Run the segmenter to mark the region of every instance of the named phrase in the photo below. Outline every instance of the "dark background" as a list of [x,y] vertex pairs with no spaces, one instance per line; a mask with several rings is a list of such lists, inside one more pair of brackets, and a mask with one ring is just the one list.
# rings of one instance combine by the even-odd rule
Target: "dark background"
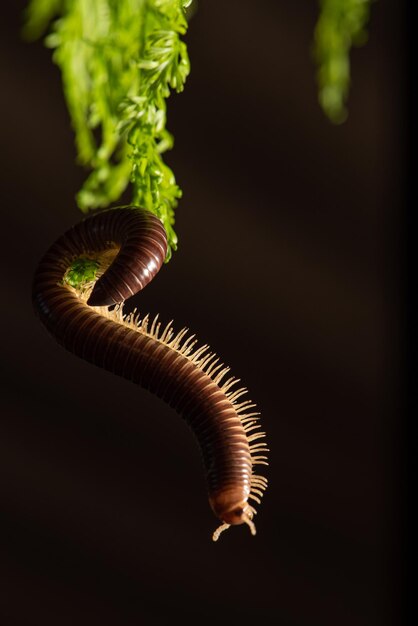
[[252,623],[300,626],[368,626],[400,623],[402,578],[403,468],[403,236],[405,135],[403,17],[399,3],[374,3],[368,45],[353,52],[348,122],[333,127],[318,108],[311,47],[318,4],[308,1],[201,0],[187,37],[193,70],[183,94],[170,98],[168,126],[176,138],[175,148],[167,157],[185,194],[176,214],[181,249],[133,304],[190,328],[213,347],[249,387],[262,412],[271,450],[270,485],[257,517],[257,536],[253,539],[245,526],[230,530],[214,545],[209,537],[217,524],[207,502],[199,451],[188,428],[171,409],[145,391],[77,359],[57,346],[33,315],[30,298],[31,280],[36,263],[53,240],[81,217],[73,198],[85,175],[75,163],[74,139],[62,94],[59,73],[43,45],[22,43],[18,37],[23,0],[4,7],[1,27],[2,211],[2,304],[0,462],[1,561],[0,622],[6,626],[170,624]]

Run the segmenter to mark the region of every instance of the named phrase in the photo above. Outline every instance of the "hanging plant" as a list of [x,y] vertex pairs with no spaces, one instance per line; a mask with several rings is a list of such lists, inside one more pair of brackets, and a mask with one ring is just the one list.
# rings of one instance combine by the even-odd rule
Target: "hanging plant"
[[173,146],[173,138],[166,128],[166,100],[172,91],[181,92],[190,70],[186,44],[180,39],[187,29],[186,10],[192,0],[33,0],[28,6],[24,34],[29,40],[39,37],[53,21],[45,41],[46,45],[54,50],[52,57],[62,72],[63,88],[75,135],[78,162],[91,171],[77,195],[77,204],[83,212],[106,207],[118,200],[130,184],[132,204],[144,207],[161,219],[168,236],[167,261],[177,246],[177,237],[173,228],[174,212],[181,194],[172,171],[163,161],[163,153]]

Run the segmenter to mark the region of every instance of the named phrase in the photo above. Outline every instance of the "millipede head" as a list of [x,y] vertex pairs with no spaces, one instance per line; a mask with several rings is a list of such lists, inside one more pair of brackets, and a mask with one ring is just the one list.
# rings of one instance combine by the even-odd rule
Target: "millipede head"
[[249,527],[252,535],[256,534],[255,524],[252,520],[254,513],[254,509],[246,500],[238,499],[236,494],[233,489],[232,491],[220,492],[215,495],[210,497],[210,502],[213,510],[217,516],[224,523],[213,533],[213,540],[217,541],[221,532],[234,525],[247,524]]
[[221,533],[229,528],[233,525],[237,525],[245,523],[249,526],[252,535],[254,536],[256,533],[256,528],[254,522],[252,521],[253,513],[252,508],[247,505],[244,507],[238,506],[231,514],[226,516],[232,521],[230,522],[225,522],[217,528],[214,532],[212,536],[213,541],[217,541]]

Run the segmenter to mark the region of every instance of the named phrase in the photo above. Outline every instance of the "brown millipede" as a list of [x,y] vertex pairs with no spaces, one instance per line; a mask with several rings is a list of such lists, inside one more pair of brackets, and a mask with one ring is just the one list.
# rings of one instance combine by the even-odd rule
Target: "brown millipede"
[[[33,300],[35,309],[44,325],[60,344],[83,359],[139,384],[162,398],[181,414],[196,436],[203,456],[210,506],[222,523],[212,536],[216,542],[220,533],[231,525],[246,523],[255,535],[253,517],[255,510],[248,500],[259,502],[267,485],[267,478],[254,473],[254,466],[267,463],[265,442],[257,441],[266,435],[260,431],[259,416],[251,400],[241,400],[248,391],[244,388],[233,389],[239,380],[233,377],[226,378],[229,370],[206,345],[197,348],[197,340],[184,329],[175,334],[171,322],[162,329],[157,316],[151,323],[148,315],[141,319],[136,313],[124,314],[121,303],[147,285],[159,270],[166,256],[167,246],[166,232],[159,219],[148,211],[135,207],[120,207],[90,216],[69,230],[54,243],[39,263],[33,282]],[[74,287],[69,284],[67,274],[70,266],[82,258],[90,259],[99,266],[99,279]]]

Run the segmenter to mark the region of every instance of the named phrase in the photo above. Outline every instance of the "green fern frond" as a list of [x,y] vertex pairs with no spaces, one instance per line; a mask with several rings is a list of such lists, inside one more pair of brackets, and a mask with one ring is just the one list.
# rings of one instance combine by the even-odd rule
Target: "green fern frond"
[[180,92],[191,69],[185,43],[180,38],[187,30],[186,8],[191,4],[191,0],[32,0],[27,8],[24,35],[28,38],[37,38],[45,31],[52,19],[52,26],[45,40],[46,45],[54,49],[53,58],[61,70],[65,95],[75,134],[78,162],[92,170],[77,195],[78,206],[84,211],[106,206],[118,200],[131,182],[132,188],[132,202],[150,210],[161,219],[168,233],[169,246],[168,261],[172,249],[177,249],[177,237],[173,229],[175,209],[181,194],[172,171],[164,162],[161,155],[173,146],[173,139],[166,129],[166,99],[172,91]]

